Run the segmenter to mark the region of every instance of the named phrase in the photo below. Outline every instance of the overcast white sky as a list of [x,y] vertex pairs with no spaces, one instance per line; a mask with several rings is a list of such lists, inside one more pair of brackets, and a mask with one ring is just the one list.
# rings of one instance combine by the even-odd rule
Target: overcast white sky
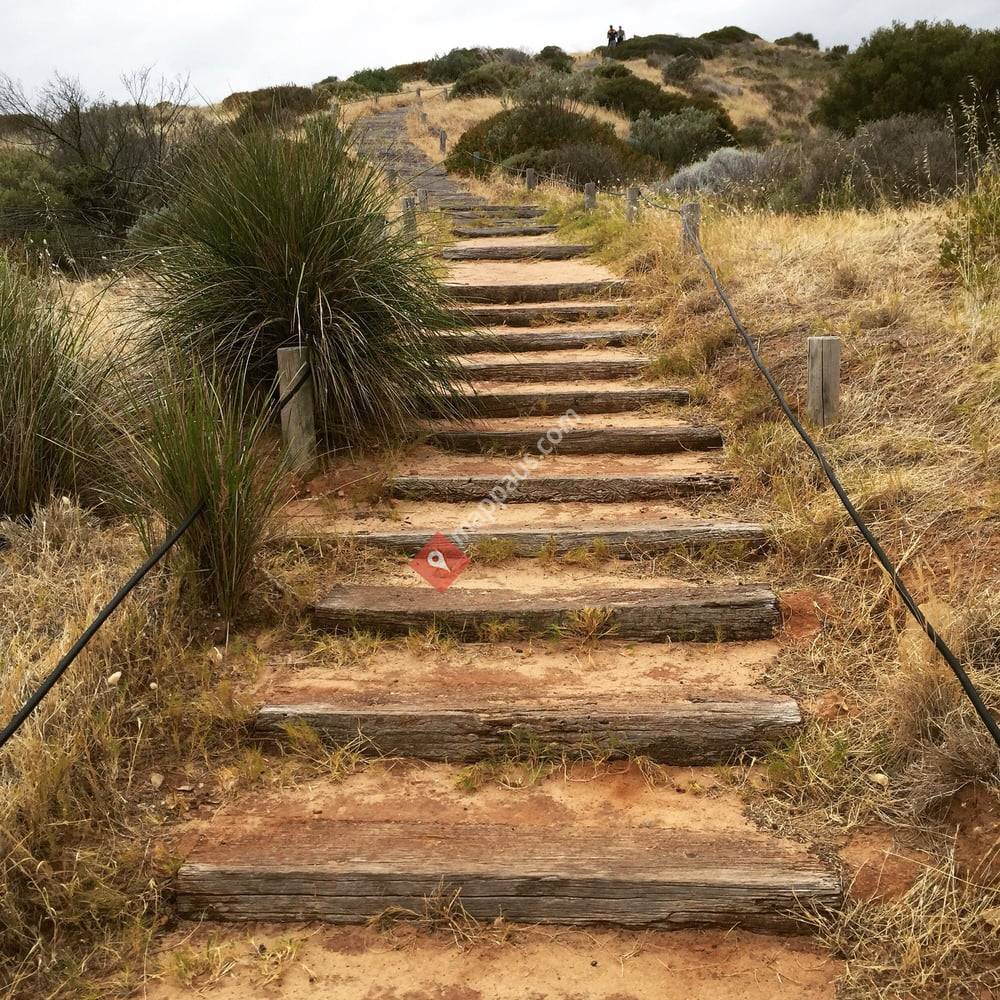
[[701,0],[697,3],[667,3],[662,0],[559,0],[485,0],[360,0],[348,4],[331,0],[133,0],[0,0],[0,70],[34,89],[54,71],[79,78],[89,91],[120,94],[119,74],[148,66],[168,76],[189,75],[193,87],[210,102],[233,91],[286,82],[309,84],[329,75],[346,76],[358,68],[419,60],[456,46],[487,45],[538,48],[551,43],[576,52],[600,44],[609,21],[623,25],[628,35],[655,33],[697,34],[727,24],[737,24],[770,39],[798,30],[814,32],[824,46],[857,42],[872,29],[895,20],[948,18],[977,27],[1000,27],[998,0],[952,0],[947,4],[925,0],[748,0]]

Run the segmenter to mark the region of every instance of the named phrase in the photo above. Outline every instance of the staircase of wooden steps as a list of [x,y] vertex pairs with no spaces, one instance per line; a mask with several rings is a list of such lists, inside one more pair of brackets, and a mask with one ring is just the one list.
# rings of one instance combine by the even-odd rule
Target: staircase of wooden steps
[[[756,828],[715,768],[766,753],[802,724],[798,703],[762,683],[778,652],[781,612],[778,596],[755,574],[769,539],[767,525],[738,521],[712,508],[737,482],[719,463],[720,429],[685,416],[690,392],[652,379],[643,345],[654,332],[626,318],[635,311],[626,283],[586,258],[588,246],[560,244],[537,205],[489,205],[437,170],[405,139],[404,111],[375,116],[365,147],[432,194],[458,241],[442,253],[463,330],[439,333],[469,379],[448,401],[452,419],[429,418],[380,491],[390,505],[318,515],[305,500],[299,520],[292,504],[288,534],[313,543],[335,538],[378,553],[372,566],[328,588],[309,610],[313,634],[368,650],[361,665],[290,650],[270,657],[252,732],[266,749],[306,726],[334,744],[367,744],[393,761],[336,781],[319,781],[222,808],[177,874],[176,893],[181,912],[192,919],[363,922],[389,909],[421,913],[429,897],[455,892],[471,918],[547,924],[802,930],[802,908],[836,906],[842,893],[837,872],[803,846]],[[440,593],[415,574],[408,563],[438,533],[465,548],[472,562]],[[568,775],[519,791],[500,783],[463,791],[475,768],[534,766],[557,759]],[[670,768],[696,768],[698,786],[712,790],[713,810],[674,790],[681,780]],[[671,560],[697,570],[686,578],[670,577]],[[611,758],[624,762],[615,772],[598,766]],[[650,768],[666,769],[663,783],[650,779]]]

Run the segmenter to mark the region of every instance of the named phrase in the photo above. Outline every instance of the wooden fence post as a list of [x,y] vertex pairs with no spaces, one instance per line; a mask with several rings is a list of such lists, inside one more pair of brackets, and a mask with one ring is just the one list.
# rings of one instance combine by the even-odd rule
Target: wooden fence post
[[840,408],[841,339],[834,336],[814,336],[807,339],[807,412],[810,420],[819,427],[826,427],[838,417]]
[[537,184],[537,177],[535,168],[531,167],[527,167],[525,173],[526,187],[528,191],[535,190]]
[[428,117],[427,112],[421,110],[420,115],[420,119],[421,123],[426,124]]
[[637,221],[639,212],[639,198],[640,190],[636,185],[628,188],[626,197],[625,218],[628,223],[634,223]]
[[[314,390],[311,372],[303,384],[281,410],[282,439],[289,463],[293,471],[306,477],[315,470],[317,459],[317,447],[314,404]],[[304,367],[309,368],[309,350],[301,346],[277,348],[278,382],[279,392],[282,397],[292,389],[298,380]]]
[[587,182],[584,187],[584,209],[590,212],[596,208],[597,198],[597,191],[595,182]]
[[422,88],[418,87],[416,89],[416,98],[417,102],[422,102],[421,89]]
[[421,188],[416,189],[417,206],[422,211],[427,211],[429,207],[429,195],[427,189]]
[[473,170],[474,174],[478,174],[480,167],[480,161],[481,157],[479,152],[472,152],[473,166]]
[[416,220],[415,207],[416,203],[414,198],[410,196],[406,196],[401,199],[401,208],[402,222],[404,230],[412,234],[416,234]]
[[447,135],[446,130],[442,128],[439,132],[439,149],[441,153],[445,153],[447,148]]
[[683,204],[680,210],[681,218],[681,236],[680,245],[683,253],[692,253],[696,251],[700,238],[700,227],[701,207],[699,202]]

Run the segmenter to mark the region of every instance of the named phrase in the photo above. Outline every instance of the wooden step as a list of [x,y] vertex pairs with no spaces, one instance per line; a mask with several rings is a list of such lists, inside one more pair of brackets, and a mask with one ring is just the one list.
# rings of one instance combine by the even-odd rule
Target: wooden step
[[593,250],[592,246],[581,244],[529,244],[509,245],[487,246],[457,246],[446,249],[440,254],[443,259],[454,261],[514,261],[518,260],[539,261],[560,261],[587,255]]
[[517,303],[545,303],[569,300],[590,296],[605,296],[616,297],[625,295],[628,290],[628,282],[621,279],[599,279],[597,280],[549,282],[533,282],[502,284],[474,284],[454,282],[446,282],[443,286],[454,301],[478,303],[510,304]]
[[616,325],[608,327],[590,326],[563,329],[555,328],[536,328],[528,332],[511,332],[505,329],[481,332],[445,333],[439,335],[448,351],[458,354],[496,352],[516,352],[585,349],[589,347],[616,347],[629,346],[640,343],[653,335],[653,331],[643,327],[629,327]]
[[521,359],[513,357],[509,360],[478,360],[474,357],[468,357],[461,362],[461,372],[470,381],[533,382],[572,381],[602,381],[631,378],[642,375],[650,365],[650,359],[644,356],[602,356],[596,352],[580,351],[557,359]]
[[463,220],[475,220],[490,217],[500,217],[514,219],[533,219],[541,217],[545,214],[545,210],[536,206],[500,206],[477,205],[464,208],[452,206],[443,207],[443,209],[451,218]]
[[557,322],[585,322],[618,317],[628,303],[623,300],[609,302],[552,302],[533,304],[470,305],[456,308],[455,312],[471,326],[523,326],[542,325]]
[[483,203],[471,201],[467,198],[463,201],[460,196],[442,204],[442,210],[450,214],[462,214],[474,217],[489,216],[508,216],[518,218],[537,218],[544,214],[545,210],[537,205],[522,205]]
[[561,414],[571,410],[581,414],[613,413],[635,411],[651,405],[686,405],[689,401],[689,393],[685,389],[652,387],[630,388],[569,388],[553,385],[532,386],[526,391],[515,391],[484,385],[477,392],[446,397],[449,411],[479,417],[506,417]]
[[432,815],[404,821],[338,818],[335,801],[328,808],[293,804],[270,812],[251,813],[218,830],[218,819],[175,877],[178,912],[184,918],[245,921],[321,921],[359,924],[393,907],[421,914],[429,897],[457,892],[464,911],[480,920],[572,925],[602,923],[633,927],[718,925],[761,930],[795,930],[804,905],[833,906],[840,900],[840,882],[833,871],[799,845],[761,834],[659,829],[584,823],[539,825],[443,820]]
[[[610,503],[683,498],[728,491],[736,485],[737,476],[722,472],[631,475],[556,475],[536,474],[522,480],[514,491],[505,496],[508,503],[569,502]],[[419,500],[454,503],[477,502],[490,495],[491,491],[504,483],[504,475],[408,475],[393,477],[387,484],[389,495],[396,499]]]
[[452,233],[457,237],[470,238],[502,237],[515,236],[532,236],[549,234],[557,231],[558,226],[527,223],[523,225],[470,226],[461,224],[452,225]]
[[[720,429],[710,426],[675,425],[671,426],[608,427],[598,428],[576,427],[560,431],[558,440],[550,440],[551,447],[546,446],[548,451],[564,454],[668,454],[673,452],[703,450],[720,448],[723,442]],[[537,450],[539,442],[545,443],[549,427],[539,424],[532,428],[503,429],[487,427],[476,429],[443,429],[431,431],[427,438],[427,443],[440,448],[464,452],[518,454]]]
[[253,731],[258,738],[281,739],[288,725],[306,724],[336,744],[349,744],[360,733],[386,756],[465,763],[500,756],[519,741],[546,747],[549,752],[597,746],[613,748],[619,756],[645,756],[662,764],[699,765],[731,762],[736,754],[761,755],[789,736],[802,720],[797,703],[790,698],[748,693],[730,699],[696,696],[682,701],[638,700],[624,693],[608,698],[541,699],[530,705],[441,700],[424,703],[377,693],[380,704],[364,705],[340,701],[334,688],[326,698],[320,690],[309,703],[266,704],[257,711]]
[[667,641],[718,642],[768,638],[774,634],[780,619],[776,595],[768,588],[757,585],[722,587],[642,587],[600,588],[590,591],[529,593],[496,589],[477,589],[454,586],[442,594],[428,586],[340,585],[311,609],[315,626],[333,630],[363,629],[386,635],[403,635],[435,626],[463,639],[477,639],[484,629],[498,622],[525,635],[551,635],[599,620],[601,631],[618,638],[645,641]]
[[[466,548],[494,540],[505,542],[513,555],[536,556],[544,552],[562,554],[600,544],[611,555],[628,559],[680,550],[694,553],[705,549],[731,547],[749,556],[760,552],[768,543],[768,533],[762,524],[692,519],[670,523],[635,523],[614,530],[601,526],[575,528],[551,527],[492,528],[470,532],[466,537]],[[342,537],[410,556],[419,552],[433,534],[434,530],[410,530],[406,531],[344,531]]]

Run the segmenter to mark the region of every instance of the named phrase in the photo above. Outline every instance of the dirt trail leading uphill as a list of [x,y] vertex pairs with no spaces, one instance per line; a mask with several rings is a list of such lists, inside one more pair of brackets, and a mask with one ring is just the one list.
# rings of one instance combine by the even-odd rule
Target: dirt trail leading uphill
[[[256,722],[259,737],[280,739],[284,724],[304,722],[342,743],[362,731],[386,754],[409,762],[379,764],[339,782],[319,781],[228,806],[203,825],[176,883],[181,913],[196,920],[359,922],[385,912],[425,914],[428,899],[458,891],[463,913],[480,920],[643,929],[691,926],[718,929],[624,940],[622,930],[585,935],[553,930],[554,951],[526,931],[501,969],[484,943],[473,954],[444,957],[423,939],[383,977],[384,943],[373,934],[317,931],[309,967],[352,986],[344,996],[589,996],[781,998],[829,995],[835,970],[801,941],[750,937],[745,931],[797,931],[801,906],[837,904],[841,893],[837,873],[802,845],[754,828],[724,773],[701,766],[760,751],[801,722],[796,701],[761,685],[781,628],[777,597],[757,575],[753,556],[767,541],[766,528],[715,515],[712,498],[733,484],[713,455],[722,442],[718,429],[685,417],[685,387],[665,387],[645,376],[644,329],[629,322],[628,287],[574,249],[563,262],[533,255],[552,240],[475,237],[447,251],[456,298],[472,304],[479,327],[453,339],[472,377],[465,418],[427,423],[427,443],[412,452],[387,487],[398,504],[352,515],[301,504],[296,532],[345,534],[376,547],[382,558],[330,590],[312,609],[315,629],[373,637],[364,665],[275,657]],[[462,227],[495,231],[511,216],[468,197],[405,140],[402,112],[389,112],[367,122],[366,146],[446,204],[462,204]],[[472,560],[439,592],[413,572],[408,561],[436,531],[471,544]],[[563,755],[581,761],[521,787],[512,779]],[[461,534],[484,497],[507,499],[502,513]],[[688,572],[677,578],[641,559],[683,552]],[[527,455],[535,459],[522,482],[510,473]],[[621,957],[612,978],[604,966],[616,949]],[[637,760],[607,764],[610,750]],[[385,992],[363,992],[372,975]],[[730,558],[700,563],[723,549]]]

